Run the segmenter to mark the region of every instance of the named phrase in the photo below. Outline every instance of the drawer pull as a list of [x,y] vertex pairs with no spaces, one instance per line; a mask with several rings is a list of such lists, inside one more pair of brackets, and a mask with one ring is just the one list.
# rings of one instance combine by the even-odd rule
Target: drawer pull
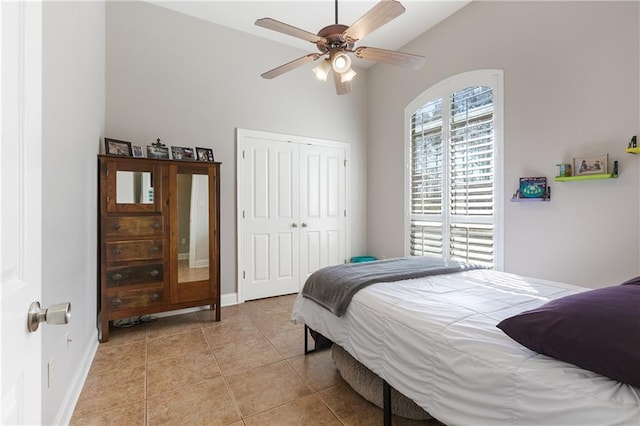
[[114,248],[112,251],[113,256],[114,255],[118,255],[122,253],[122,249],[118,248]]
[[150,276],[155,277],[159,275],[161,273],[157,270],[155,269],[149,272]]
[[112,227],[112,231],[113,230],[117,232],[121,228],[120,225],[116,223],[116,225],[115,223]]
[[123,278],[123,275],[119,273],[116,273],[112,275],[112,279],[115,281],[117,281]]
[[151,224],[151,227],[155,230],[161,229],[160,228],[160,227],[159,223],[155,222]]
[[156,293],[153,293],[149,296],[151,301],[156,301],[160,300],[160,295]]
[[157,246],[153,246],[149,248],[149,250],[151,253],[155,253],[159,252],[160,248]]
[[113,298],[111,302],[113,306],[118,306],[122,304],[122,300],[118,298],[115,298],[114,300]]

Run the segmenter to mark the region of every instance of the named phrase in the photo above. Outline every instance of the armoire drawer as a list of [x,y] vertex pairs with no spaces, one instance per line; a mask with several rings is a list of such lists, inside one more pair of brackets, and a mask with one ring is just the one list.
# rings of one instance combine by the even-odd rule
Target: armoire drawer
[[106,243],[106,261],[109,262],[128,261],[143,260],[162,259],[164,256],[164,244],[163,240],[136,240],[134,241],[122,241]]
[[131,216],[111,217],[106,219],[106,236],[112,238],[142,237],[145,236],[162,236],[164,231],[163,218],[161,215],[153,215],[149,216]]
[[106,299],[106,308],[110,311],[117,311],[158,306],[162,306],[164,302],[163,298],[164,294],[162,287],[154,287],[150,288],[147,288],[128,290],[109,291]]
[[163,268],[163,264],[149,264],[116,268],[108,268],[106,272],[106,283],[108,288],[128,285],[158,282],[162,282],[164,278]]

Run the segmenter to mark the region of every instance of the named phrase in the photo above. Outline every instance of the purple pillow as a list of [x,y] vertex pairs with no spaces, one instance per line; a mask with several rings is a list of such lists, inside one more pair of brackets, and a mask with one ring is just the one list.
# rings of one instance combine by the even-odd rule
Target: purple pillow
[[622,285],[640,285],[640,276],[638,276],[628,280],[621,284]]
[[[550,301],[538,308],[523,312],[500,322],[497,326],[513,339],[532,350],[631,385],[640,388],[640,285],[618,285],[584,292]],[[624,284],[635,284],[628,281]]]

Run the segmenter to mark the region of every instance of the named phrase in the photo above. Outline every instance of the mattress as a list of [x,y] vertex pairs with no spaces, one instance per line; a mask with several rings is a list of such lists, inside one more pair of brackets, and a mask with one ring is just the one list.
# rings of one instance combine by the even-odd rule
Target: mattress
[[307,325],[346,349],[352,356],[442,422],[451,425],[640,425],[640,389],[631,386],[532,351],[514,341],[495,326],[503,319],[539,306],[550,300],[587,290],[581,287],[489,270],[474,270],[388,283],[377,283],[357,292],[343,317],[337,317],[314,302],[299,295],[293,306],[292,320]]

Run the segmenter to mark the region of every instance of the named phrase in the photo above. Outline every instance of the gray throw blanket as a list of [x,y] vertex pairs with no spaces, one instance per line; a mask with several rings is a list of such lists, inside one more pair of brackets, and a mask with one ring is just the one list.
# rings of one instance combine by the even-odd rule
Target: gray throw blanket
[[313,273],[307,280],[302,291],[302,296],[314,301],[338,316],[342,316],[345,312],[354,295],[363,288],[375,283],[397,281],[416,278],[432,275],[445,274],[467,270],[482,268],[481,266],[458,261],[431,257],[421,257],[415,256],[389,259],[371,262],[354,263],[337,265],[323,268]]

